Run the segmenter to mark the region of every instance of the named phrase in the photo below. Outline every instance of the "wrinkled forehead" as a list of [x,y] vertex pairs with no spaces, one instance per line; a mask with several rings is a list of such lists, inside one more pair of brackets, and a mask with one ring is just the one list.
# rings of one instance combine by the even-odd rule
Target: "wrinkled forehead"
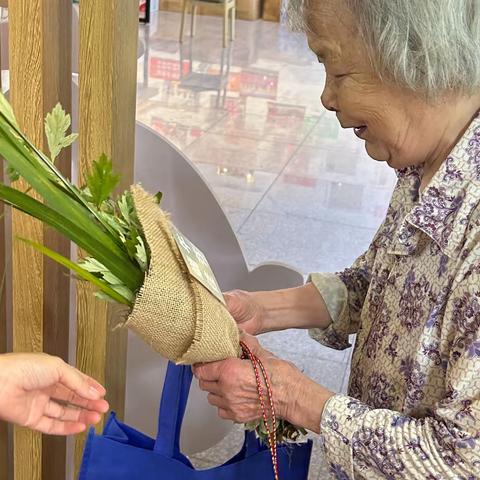
[[307,27],[307,36],[309,45],[312,50],[321,57],[325,58],[330,57],[339,57],[348,55],[352,48],[359,40],[358,29],[352,13],[343,0],[308,0],[305,5],[305,20]]

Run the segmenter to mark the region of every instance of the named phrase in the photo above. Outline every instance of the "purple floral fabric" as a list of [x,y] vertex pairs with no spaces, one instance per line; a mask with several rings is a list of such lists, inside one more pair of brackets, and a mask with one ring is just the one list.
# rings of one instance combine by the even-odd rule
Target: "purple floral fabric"
[[386,218],[367,252],[358,259],[352,267],[336,275],[314,274],[310,277],[324,298],[333,321],[328,329],[310,331],[312,337],[333,348],[347,348],[349,333],[357,333],[348,396],[336,395],[326,404],[321,427],[332,477],[339,479],[429,479],[480,480],[480,117],[478,115],[425,190],[419,191],[421,171],[415,167],[398,172],[399,179]]

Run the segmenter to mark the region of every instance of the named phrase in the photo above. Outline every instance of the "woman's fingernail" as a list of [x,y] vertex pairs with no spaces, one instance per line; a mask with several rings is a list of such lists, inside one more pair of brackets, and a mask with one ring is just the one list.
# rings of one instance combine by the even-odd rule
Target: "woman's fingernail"
[[91,395],[94,399],[99,399],[102,397],[103,393],[102,393],[96,388],[92,386],[90,386],[89,389],[89,391]]

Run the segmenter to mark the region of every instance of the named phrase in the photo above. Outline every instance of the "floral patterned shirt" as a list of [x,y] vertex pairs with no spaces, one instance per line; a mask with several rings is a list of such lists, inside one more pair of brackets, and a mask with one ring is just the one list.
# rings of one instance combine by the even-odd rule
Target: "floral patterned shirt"
[[338,479],[445,479],[468,480],[480,479],[480,114],[475,119],[428,186],[420,192],[420,170],[412,168],[398,172],[399,177],[387,215],[367,252],[356,261],[353,266],[338,274],[313,274],[311,279],[324,298],[333,322],[326,330],[311,330],[311,336],[325,345],[340,349],[349,347],[349,334],[357,333],[348,396],[336,395],[325,406],[321,424],[327,457],[333,476]]

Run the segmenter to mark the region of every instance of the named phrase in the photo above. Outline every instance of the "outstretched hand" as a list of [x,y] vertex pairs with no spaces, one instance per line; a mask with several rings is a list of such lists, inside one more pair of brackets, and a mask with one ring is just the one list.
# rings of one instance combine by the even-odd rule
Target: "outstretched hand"
[[80,433],[86,429],[88,425],[93,425],[99,422],[102,414],[108,410],[109,405],[103,398],[106,393],[104,387],[90,377],[82,373],[59,358],[39,353],[14,353],[0,355],[0,419],[33,429],[43,433],[57,435],[68,435]]

